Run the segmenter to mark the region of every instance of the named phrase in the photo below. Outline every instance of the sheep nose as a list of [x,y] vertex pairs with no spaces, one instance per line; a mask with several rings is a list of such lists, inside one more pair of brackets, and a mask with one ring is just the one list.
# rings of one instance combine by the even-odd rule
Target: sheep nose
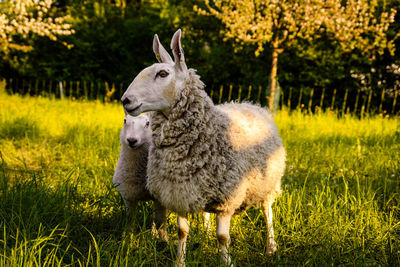
[[122,99],[122,102],[123,106],[129,105],[130,104],[130,100],[126,97]]
[[137,139],[133,138],[128,138],[127,141],[130,147],[134,147],[136,145],[137,141]]

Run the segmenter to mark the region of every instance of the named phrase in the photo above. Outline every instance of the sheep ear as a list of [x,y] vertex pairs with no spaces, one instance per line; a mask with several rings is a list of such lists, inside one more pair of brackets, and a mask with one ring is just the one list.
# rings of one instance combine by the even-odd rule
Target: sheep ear
[[153,50],[157,59],[160,63],[166,63],[173,64],[173,61],[171,57],[165,49],[160,42],[157,34],[155,34],[153,41]]
[[180,42],[182,32],[181,29],[178,29],[173,36],[171,42],[171,49],[172,49],[175,61],[175,65],[182,71],[186,71],[187,69],[186,63],[185,62],[184,53],[181,44],[181,40]]

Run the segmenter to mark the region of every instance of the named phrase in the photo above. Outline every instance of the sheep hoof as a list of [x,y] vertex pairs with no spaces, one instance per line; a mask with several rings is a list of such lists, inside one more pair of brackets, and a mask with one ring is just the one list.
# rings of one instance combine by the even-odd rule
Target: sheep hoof
[[168,234],[166,230],[162,228],[158,229],[157,228],[154,223],[153,223],[151,232],[153,237],[154,238],[159,239],[167,243],[169,242]]

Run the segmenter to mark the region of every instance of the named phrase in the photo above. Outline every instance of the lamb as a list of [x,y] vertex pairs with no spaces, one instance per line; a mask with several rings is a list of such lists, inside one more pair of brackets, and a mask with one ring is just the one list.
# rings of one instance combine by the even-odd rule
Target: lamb
[[148,151],[151,138],[150,119],[148,114],[142,114],[136,117],[126,114],[124,121],[124,125],[120,133],[120,143],[121,145],[120,154],[113,177],[113,183],[120,193],[124,201],[126,208],[129,220],[133,220],[135,216],[137,207],[139,201],[143,201],[154,200],[154,212],[153,233],[157,233],[157,228],[161,239],[168,242],[168,237],[166,229],[167,215],[167,209],[163,207],[159,201],[155,200],[146,188],[146,180],[147,174],[146,169],[148,157]]
[[178,213],[178,233],[179,239],[177,255],[177,266],[185,266],[186,241],[189,230],[187,213],[210,212],[216,213],[217,233],[223,263],[230,266],[231,262],[228,250],[230,238],[229,233],[231,216],[261,203],[268,230],[267,253],[276,252],[276,244],[274,240],[272,205],[281,191],[281,178],[284,174],[286,154],[271,114],[261,107],[247,103],[229,103],[215,106],[204,91],[204,84],[193,69],[187,69],[180,40],[182,31],[178,30],[171,39],[171,47],[174,57],[173,61],[155,34],[153,42],[153,50],[159,62],[141,71],[135,78],[121,98],[124,109],[131,115],[136,116],[142,112],[152,111],[152,142],[149,149],[148,174],[147,187],[151,194],[167,208]]

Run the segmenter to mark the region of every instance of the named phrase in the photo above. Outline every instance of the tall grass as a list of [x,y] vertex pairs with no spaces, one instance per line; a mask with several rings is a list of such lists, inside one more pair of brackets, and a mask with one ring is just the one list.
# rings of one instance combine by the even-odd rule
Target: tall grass
[[[176,242],[175,215],[170,213],[168,229],[171,242],[166,245],[151,236],[151,203],[142,203],[135,219],[138,229],[132,233],[127,230],[122,202],[111,181],[119,150],[119,131],[122,127],[123,113],[120,105],[14,96],[0,95],[0,266],[171,266],[175,257]],[[311,116],[299,112],[289,113],[284,110],[277,113],[276,121],[288,155],[287,170],[283,180],[283,193],[274,206],[274,221],[278,251],[273,257],[265,254],[267,232],[260,210],[252,209],[234,218],[231,229],[233,263],[239,266],[262,265],[400,265],[400,123],[398,118],[367,117],[362,120],[349,116],[338,119],[336,113],[321,113]],[[192,215],[187,258],[188,265],[216,266],[220,264],[215,235],[206,233],[199,217]]]

